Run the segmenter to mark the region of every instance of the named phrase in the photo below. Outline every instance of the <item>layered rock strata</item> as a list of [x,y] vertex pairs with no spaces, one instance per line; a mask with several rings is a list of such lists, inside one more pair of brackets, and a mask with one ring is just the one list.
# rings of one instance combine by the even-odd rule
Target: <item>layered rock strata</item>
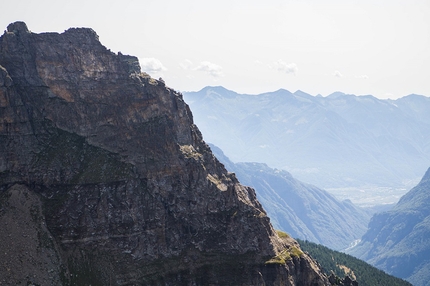
[[94,31],[86,28],[73,28],[61,33],[31,33],[24,22],[16,22],[9,25],[0,39],[0,221],[2,227],[0,248],[0,278],[2,285],[89,285],[329,285],[327,278],[321,273],[315,261],[301,252],[297,243],[288,237],[279,237],[273,229],[265,212],[256,198],[254,190],[244,186],[216,160],[193,121],[191,112],[179,93],[141,72],[137,58],[111,52],[102,45]]

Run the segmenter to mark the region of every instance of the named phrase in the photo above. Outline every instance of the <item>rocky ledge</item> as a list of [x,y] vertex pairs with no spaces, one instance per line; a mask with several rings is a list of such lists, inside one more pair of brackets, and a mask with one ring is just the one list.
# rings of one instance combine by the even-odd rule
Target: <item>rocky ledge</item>
[[73,28],[61,33],[31,33],[24,22],[16,22],[9,25],[0,39],[0,226],[0,281],[2,285],[283,285],[331,285],[314,260],[300,250],[299,245],[285,234],[275,232],[253,189],[240,185],[234,174],[228,173],[213,155],[193,121],[191,112],[179,93],[141,71],[136,57],[113,53],[104,47],[92,29]]

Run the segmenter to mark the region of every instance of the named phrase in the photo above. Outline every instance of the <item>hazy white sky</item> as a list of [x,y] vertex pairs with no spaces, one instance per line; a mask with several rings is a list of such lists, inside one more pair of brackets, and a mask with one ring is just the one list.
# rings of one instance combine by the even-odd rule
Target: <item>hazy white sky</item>
[[37,33],[51,31],[62,32],[70,27],[91,27],[97,32],[103,45],[113,51],[138,56],[144,71],[157,78],[162,77],[168,86],[181,91],[198,90],[208,85],[220,85],[238,92],[255,94],[284,88],[293,92],[299,89],[314,95],[320,94],[324,96],[336,91],[359,95],[370,94],[380,98],[396,98],[414,93],[430,96],[430,0],[424,0],[219,0],[215,1],[195,0],[137,0],[105,1],[77,0],[70,1],[48,0],[0,0],[0,25],[5,29],[9,23],[19,20],[26,22],[30,30]]

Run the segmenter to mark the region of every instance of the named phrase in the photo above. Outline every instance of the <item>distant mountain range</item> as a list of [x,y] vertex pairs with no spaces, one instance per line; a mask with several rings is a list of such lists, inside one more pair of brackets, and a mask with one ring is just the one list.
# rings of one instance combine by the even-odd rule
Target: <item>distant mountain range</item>
[[[328,190],[336,189],[345,190],[353,187],[355,195],[365,198],[372,196],[371,202],[383,197],[393,196],[388,202],[396,202],[400,196],[417,183],[422,174],[430,164],[430,98],[418,95],[410,95],[397,100],[383,100],[370,96],[357,96],[340,93],[334,93],[326,97],[309,95],[301,91],[293,93],[282,89],[277,91],[255,95],[239,94],[221,87],[207,87],[197,92],[184,92],[184,99],[190,105],[195,122],[203,134],[205,141],[218,145],[233,162],[257,162],[266,163],[271,167],[287,170],[300,180],[313,184]],[[403,188],[397,193],[391,194],[385,188]]]
[[389,211],[377,214],[373,216],[369,224],[369,228],[359,244],[350,250],[349,253],[372,264],[388,273],[407,280],[416,286],[430,285],[430,172],[429,168],[419,184],[402,197],[398,203]]
[[268,214],[274,227],[288,233],[293,237],[307,240],[321,244],[337,250],[344,250],[355,240],[359,239],[366,232],[370,215],[349,201],[340,202],[329,193],[312,185],[306,184],[295,179],[286,171],[269,168],[265,163],[232,163],[217,146],[210,144],[212,151],[219,160],[225,165],[227,170],[234,172],[241,183],[253,187],[256,191],[258,199]]

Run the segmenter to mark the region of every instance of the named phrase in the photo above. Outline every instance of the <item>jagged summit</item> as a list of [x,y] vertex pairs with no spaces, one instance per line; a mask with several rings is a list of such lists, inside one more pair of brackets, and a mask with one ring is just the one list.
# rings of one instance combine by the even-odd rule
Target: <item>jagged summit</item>
[[13,33],[16,34],[24,33],[28,33],[30,32],[25,22],[24,22],[19,21],[12,23],[7,26],[7,32]]
[[190,110],[179,93],[140,71],[136,57],[112,53],[103,46],[92,29],[70,29],[62,33],[29,33],[24,22],[9,24],[8,31],[0,37],[0,157],[0,225],[4,226],[0,234],[0,281],[15,284],[30,283],[42,285],[180,285],[229,285],[330,285],[313,260],[299,250],[299,245],[291,238],[278,236],[251,188],[245,187],[216,160],[193,121]]

